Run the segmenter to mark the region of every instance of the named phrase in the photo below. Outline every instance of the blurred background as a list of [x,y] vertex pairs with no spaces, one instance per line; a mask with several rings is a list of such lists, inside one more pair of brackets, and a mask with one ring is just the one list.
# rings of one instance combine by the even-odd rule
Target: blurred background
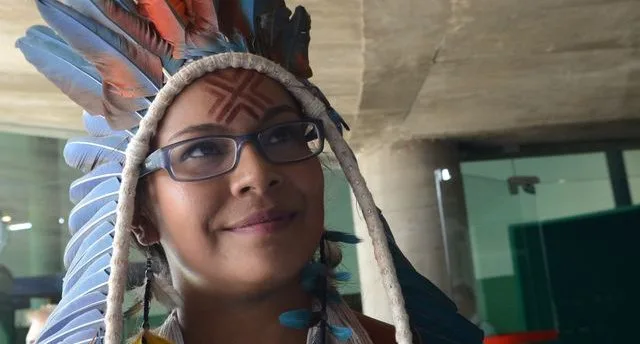
[[[640,308],[638,266],[640,260],[640,18],[640,0],[294,0],[288,6],[303,4],[312,15],[311,62],[315,81],[353,129],[346,135],[355,151],[368,184],[388,220],[399,245],[420,272],[429,278],[455,300],[463,314],[487,331],[487,344],[545,343],[610,344],[638,342],[633,330]],[[71,207],[67,188],[80,174],[65,165],[62,153],[66,139],[83,134],[80,110],[24,60],[13,44],[30,25],[42,22],[32,2],[0,0],[0,283],[0,343],[24,343],[29,324],[26,311],[59,301],[63,271],[62,256],[69,237],[66,220]],[[344,269],[354,272],[354,279],[340,289],[352,306],[374,317],[390,322],[390,315],[359,210],[352,200],[349,187],[331,154],[327,152],[327,227],[357,234],[366,241],[356,247],[345,247]],[[157,305],[151,308],[158,323],[167,311]],[[136,318],[128,326],[133,329],[138,325]],[[134,266],[133,275],[143,270]]]

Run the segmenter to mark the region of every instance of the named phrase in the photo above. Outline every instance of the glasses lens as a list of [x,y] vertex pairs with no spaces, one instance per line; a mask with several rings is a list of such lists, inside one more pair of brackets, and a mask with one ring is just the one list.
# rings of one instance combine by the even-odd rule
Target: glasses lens
[[319,129],[315,123],[311,122],[295,122],[274,126],[262,132],[259,137],[260,143],[264,152],[271,161],[282,163],[299,161],[317,155],[322,151],[324,142]]
[[194,180],[206,178],[225,173],[233,167],[235,160],[236,148],[234,140],[229,138],[215,137],[211,138],[204,138],[186,142],[171,149],[170,153],[171,169],[176,178],[183,180]]

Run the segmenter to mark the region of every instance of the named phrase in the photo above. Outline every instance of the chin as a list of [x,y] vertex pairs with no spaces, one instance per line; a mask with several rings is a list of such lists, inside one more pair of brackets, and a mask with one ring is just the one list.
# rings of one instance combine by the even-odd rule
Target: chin
[[300,284],[299,275],[303,264],[295,264],[300,266],[291,266],[291,263],[275,264],[275,261],[263,261],[265,260],[248,265],[238,266],[236,272],[235,279],[231,283],[233,291],[245,295],[261,295],[270,293],[278,289],[289,286],[293,284]]

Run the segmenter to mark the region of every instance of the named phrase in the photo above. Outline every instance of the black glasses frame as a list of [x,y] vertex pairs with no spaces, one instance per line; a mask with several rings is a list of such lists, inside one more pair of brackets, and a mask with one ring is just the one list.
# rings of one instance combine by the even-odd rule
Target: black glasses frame
[[[314,119],[305,119],[301,120],[278,123],[274,125],[249,134],[241,135],[212,135],[199,137],[185,140],[168,145],[158,149],[149,155],[145,160],[141,168],[139,178],[144,177],[156,171],[163,169],[167,171],[173,180],[181,182],[195,182],[209,179],[223,175],[232,171],[237,167],[240,157],[242,149],[246,143],[252,143],[262,157],[269,162],[273,164],[285,164],[303,161],[314,157],[320,154],[324,149],[325,138],[324,129],[322,121]],[[194,179],[190,179],[180,178],[176,176],[171,165],[171,151],[177,147],[181,146],[190,142],[201,140],[207,138],[224,138],[234,140],[236,149],[234,163],[230,168],[222,172],[205,177]],[[264,150],[260,141],[260,137],[264,132],[280,126],[289,125],[298,123],[302,124],[307,123],[315,125],[320,143],[318,151],[306,157],[294,160],[288,160],[283,162],[271,160]]]

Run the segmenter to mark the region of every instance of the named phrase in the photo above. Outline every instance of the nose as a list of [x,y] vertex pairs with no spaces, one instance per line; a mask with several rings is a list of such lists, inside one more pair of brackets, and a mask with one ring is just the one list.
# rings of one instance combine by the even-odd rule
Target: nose
[[283,181],[283,177],[278,171],[273,164],[269,163],[257,150],[253,144],[247,143],[241,150],[238,164],[230,177],[232,178],[231,187],[232,194],[239,197],[248,194],[254,193],[259,195],[263,195],[280,185]]

